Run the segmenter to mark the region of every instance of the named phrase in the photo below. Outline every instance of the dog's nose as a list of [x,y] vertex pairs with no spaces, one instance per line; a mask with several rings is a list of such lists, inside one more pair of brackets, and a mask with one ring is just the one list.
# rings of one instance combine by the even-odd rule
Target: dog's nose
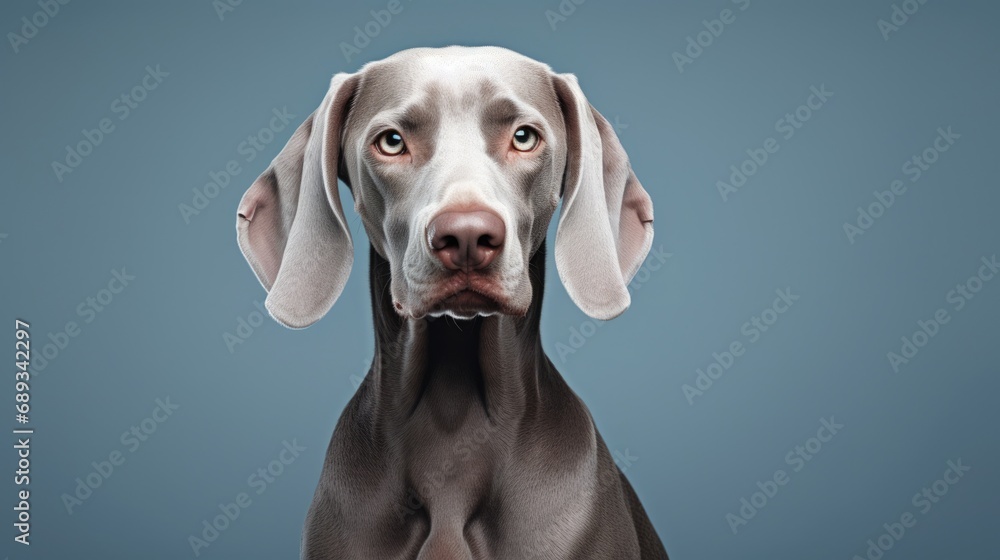
[[431,250],[448,269],[455,270],[477,270],[487,267],[501,251],[505,240],[505,226],[501,218],[492,212],[484,210],[477,211],[447,211],[439,214],[429,223],[427,234]]

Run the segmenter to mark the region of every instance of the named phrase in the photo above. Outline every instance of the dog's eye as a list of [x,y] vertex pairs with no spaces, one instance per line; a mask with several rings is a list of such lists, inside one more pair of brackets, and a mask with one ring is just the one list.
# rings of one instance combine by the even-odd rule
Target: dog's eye
[[390,130],[380,134],[375,143],[376,148],[381,154],[389,156],[394,156],[402,154],[405,150],[405,144],[400,134],[394,130]]
[[512,143],[514,149],[524,152],[530,152],[538,145],[539,139],[539,135],[534,129],[525,126],[517,129],[514,133]]

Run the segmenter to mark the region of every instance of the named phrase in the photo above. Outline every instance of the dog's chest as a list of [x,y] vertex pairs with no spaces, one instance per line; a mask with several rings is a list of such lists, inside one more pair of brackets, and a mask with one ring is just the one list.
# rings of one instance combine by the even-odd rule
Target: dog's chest
[[492,483],[502,466],[504,441],[503,430],[492,422],[479,410],[469,410],[460,421],[442,422],[440,416],[427,410],[418,410],[407,428],[404,443],[406,483],[410,490],[418,496],[422,506],[432,515],[466,517],[472,516],[490,494]]
[[417,423],[408,430],[406,468],[407,506],[414,515],[408,517],[413,524],[423,525],[424,541],[417,559],[451,557],[445,550],[463,550],[457,558],[570,557],[587,531],[588,519],[593,513],[593,498],[587,474],[591,467],[555,472],[545,466],[544,445],[527,446],[512,426],[496,424],[478,414],[470,414],[460,426],[446,433],[428,426],[418,412],[414,417]]
[[[488,418],[478,403],[464,408],[430,407],[422,401],[404,421],[394,425],[389,439],[374,438],[370,441],[381,441],[376,455],[353,454],[343,447],[334,446],[334,456],[351,458],[346,462],[359,465],[356,469],[335,470],[341,503],[339,521],[315,515],[309,543],[325,543],[334,527],[353,554],[318,555],[314,558],[381,558],[389,560],[544,558],[581,560],[585,558],[636,557],[627,552],[632,545],[616,543],[628,533],[607,523],[607,516],[618,517],[628,512],[609,512],[597,480],[597,460],[589,430],[560,423]],[[326,508],[321,500],[313,509],[320,513]],[[470,398],[456,403],[475,403]],[[604,545],[594,546],[595,537]]]

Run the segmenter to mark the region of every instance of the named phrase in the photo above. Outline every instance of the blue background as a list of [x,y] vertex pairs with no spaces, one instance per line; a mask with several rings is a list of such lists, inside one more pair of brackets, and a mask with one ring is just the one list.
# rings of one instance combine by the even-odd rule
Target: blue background
[[[72,320],[80,333],[32,377],[31,548],[13,544],[14,486],[5,484],[6,553],[12,558],[193,558],[188,538],[244,491],[253,501],[199,556],[206,558],[296,558],[301,530],[333,426],[374,351],[366,280],[367,244],[354,214],[356,268],[343,296],[325,320],[300,332],[253,315],[265,295],[237,248],[234,228],[238,199],[291,135],[288,127],[248,163],[239,144],[268,125],[273,109],[288,108],[296,126],[320,103],[331,75],[413,46],[501,44],[576,75],[593,105],[613,122],[656,209],[656,248],[672,255],[633,285],[633,306],[625,315],[598,328],[571,304],[550,263],[542,337],[554,362],[588,406],[674,558],[852,558],[908,511],[916,520],[884,558],[984,558],[994,553],[998,465],[997,348],[1000,279],[994,279],[958,311],[947,295],[1000,249],[997,179],[999,8],[990,2],[929,0],[886,40],[876,23],[893,15],[890,0],[629,3],[589,0],[549,23],[559,1],[486,3],[403,1],[403,9],[348,61],[340,48],[388,2],[244,2],[221,16],[205,2],[69,2],[24,44],[3,47],[3,183],[0,201],[0,318],[29,320],[36,354]],[[116,128],[60,182],[51,166],[106,117]],[[897,372],[886,358],[942,307],[951,319]],[[716,186],[771,136],[780,148],[726,201]],[[843,229],[898,178],[908,189],[852,243]],[[126,460],[69,514],[62,498],[116,449]],[[926,514],[910,500],[958,459],[971,468]],[[737,340],[746,351],[699,396],[685,397],[684,387]],[[742,327],[787,288],[800,299],[754,342]],[[133,452],[119,439],[166,398],[179,407]],[[734,532],[728,518],[781,468],[790,480]],[[961,136],[916,182],[902,165],[932,146],[940,126]],[[241,170],[198,214],[184,218],[180,209],[234,158]],[[170,74],[124,119],[111,104],[141,82],[148,64]],[[260,493],[247,479],[293,441],[307,449]],[[822,85],[834,94],[788,139],[774,127]],[[807,442],[830,416],[845,426],[796,472],[785,455]],[[136,278],[99,313],[81,317],[76,308],[98,294],[121,267]],[[674,59],[726,8],[736,19],[680,69]],[[0,6],[4,33],[16,33],[42,7],[20,0]],[[243,319],[256,325],[243,344],[225,344]],[[13,427],[13,375],[4,384],[6,421]],[[15,470],[14,450],[0,453],[4,473]]]

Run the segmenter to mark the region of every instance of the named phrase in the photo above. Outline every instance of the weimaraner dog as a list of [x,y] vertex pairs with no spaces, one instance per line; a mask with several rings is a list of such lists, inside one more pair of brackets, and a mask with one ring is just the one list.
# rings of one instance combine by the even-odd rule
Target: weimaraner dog
[[348,186],[371,245],[369,275],[375,331],[375,354],[371,369],[337,423],[303,532],[302,558],[310,560],[607,559],[664,559],[668,557],[634,490],[616,466],[585,405],[567,385],[543,351],[539,325],[544,275],[546,229],[561,198],[562,204],[554,246],[557,271],[572,300],[589,316],[608,321],[630,306],[628,284],[650,250],[653,234],[651,201],[634,174],[612,127],[588,102],[573,75],[554,73],[548,66],[505,49],[489,47],[406,50],[351,74],[336,74],[323,101],[241,199],[237,225],[239,246],[267,293],[266,307],[277,322],[294,329],[309,326],[326,314],[345,287],[353,259],[352,238],[338,193],[338,178]]

